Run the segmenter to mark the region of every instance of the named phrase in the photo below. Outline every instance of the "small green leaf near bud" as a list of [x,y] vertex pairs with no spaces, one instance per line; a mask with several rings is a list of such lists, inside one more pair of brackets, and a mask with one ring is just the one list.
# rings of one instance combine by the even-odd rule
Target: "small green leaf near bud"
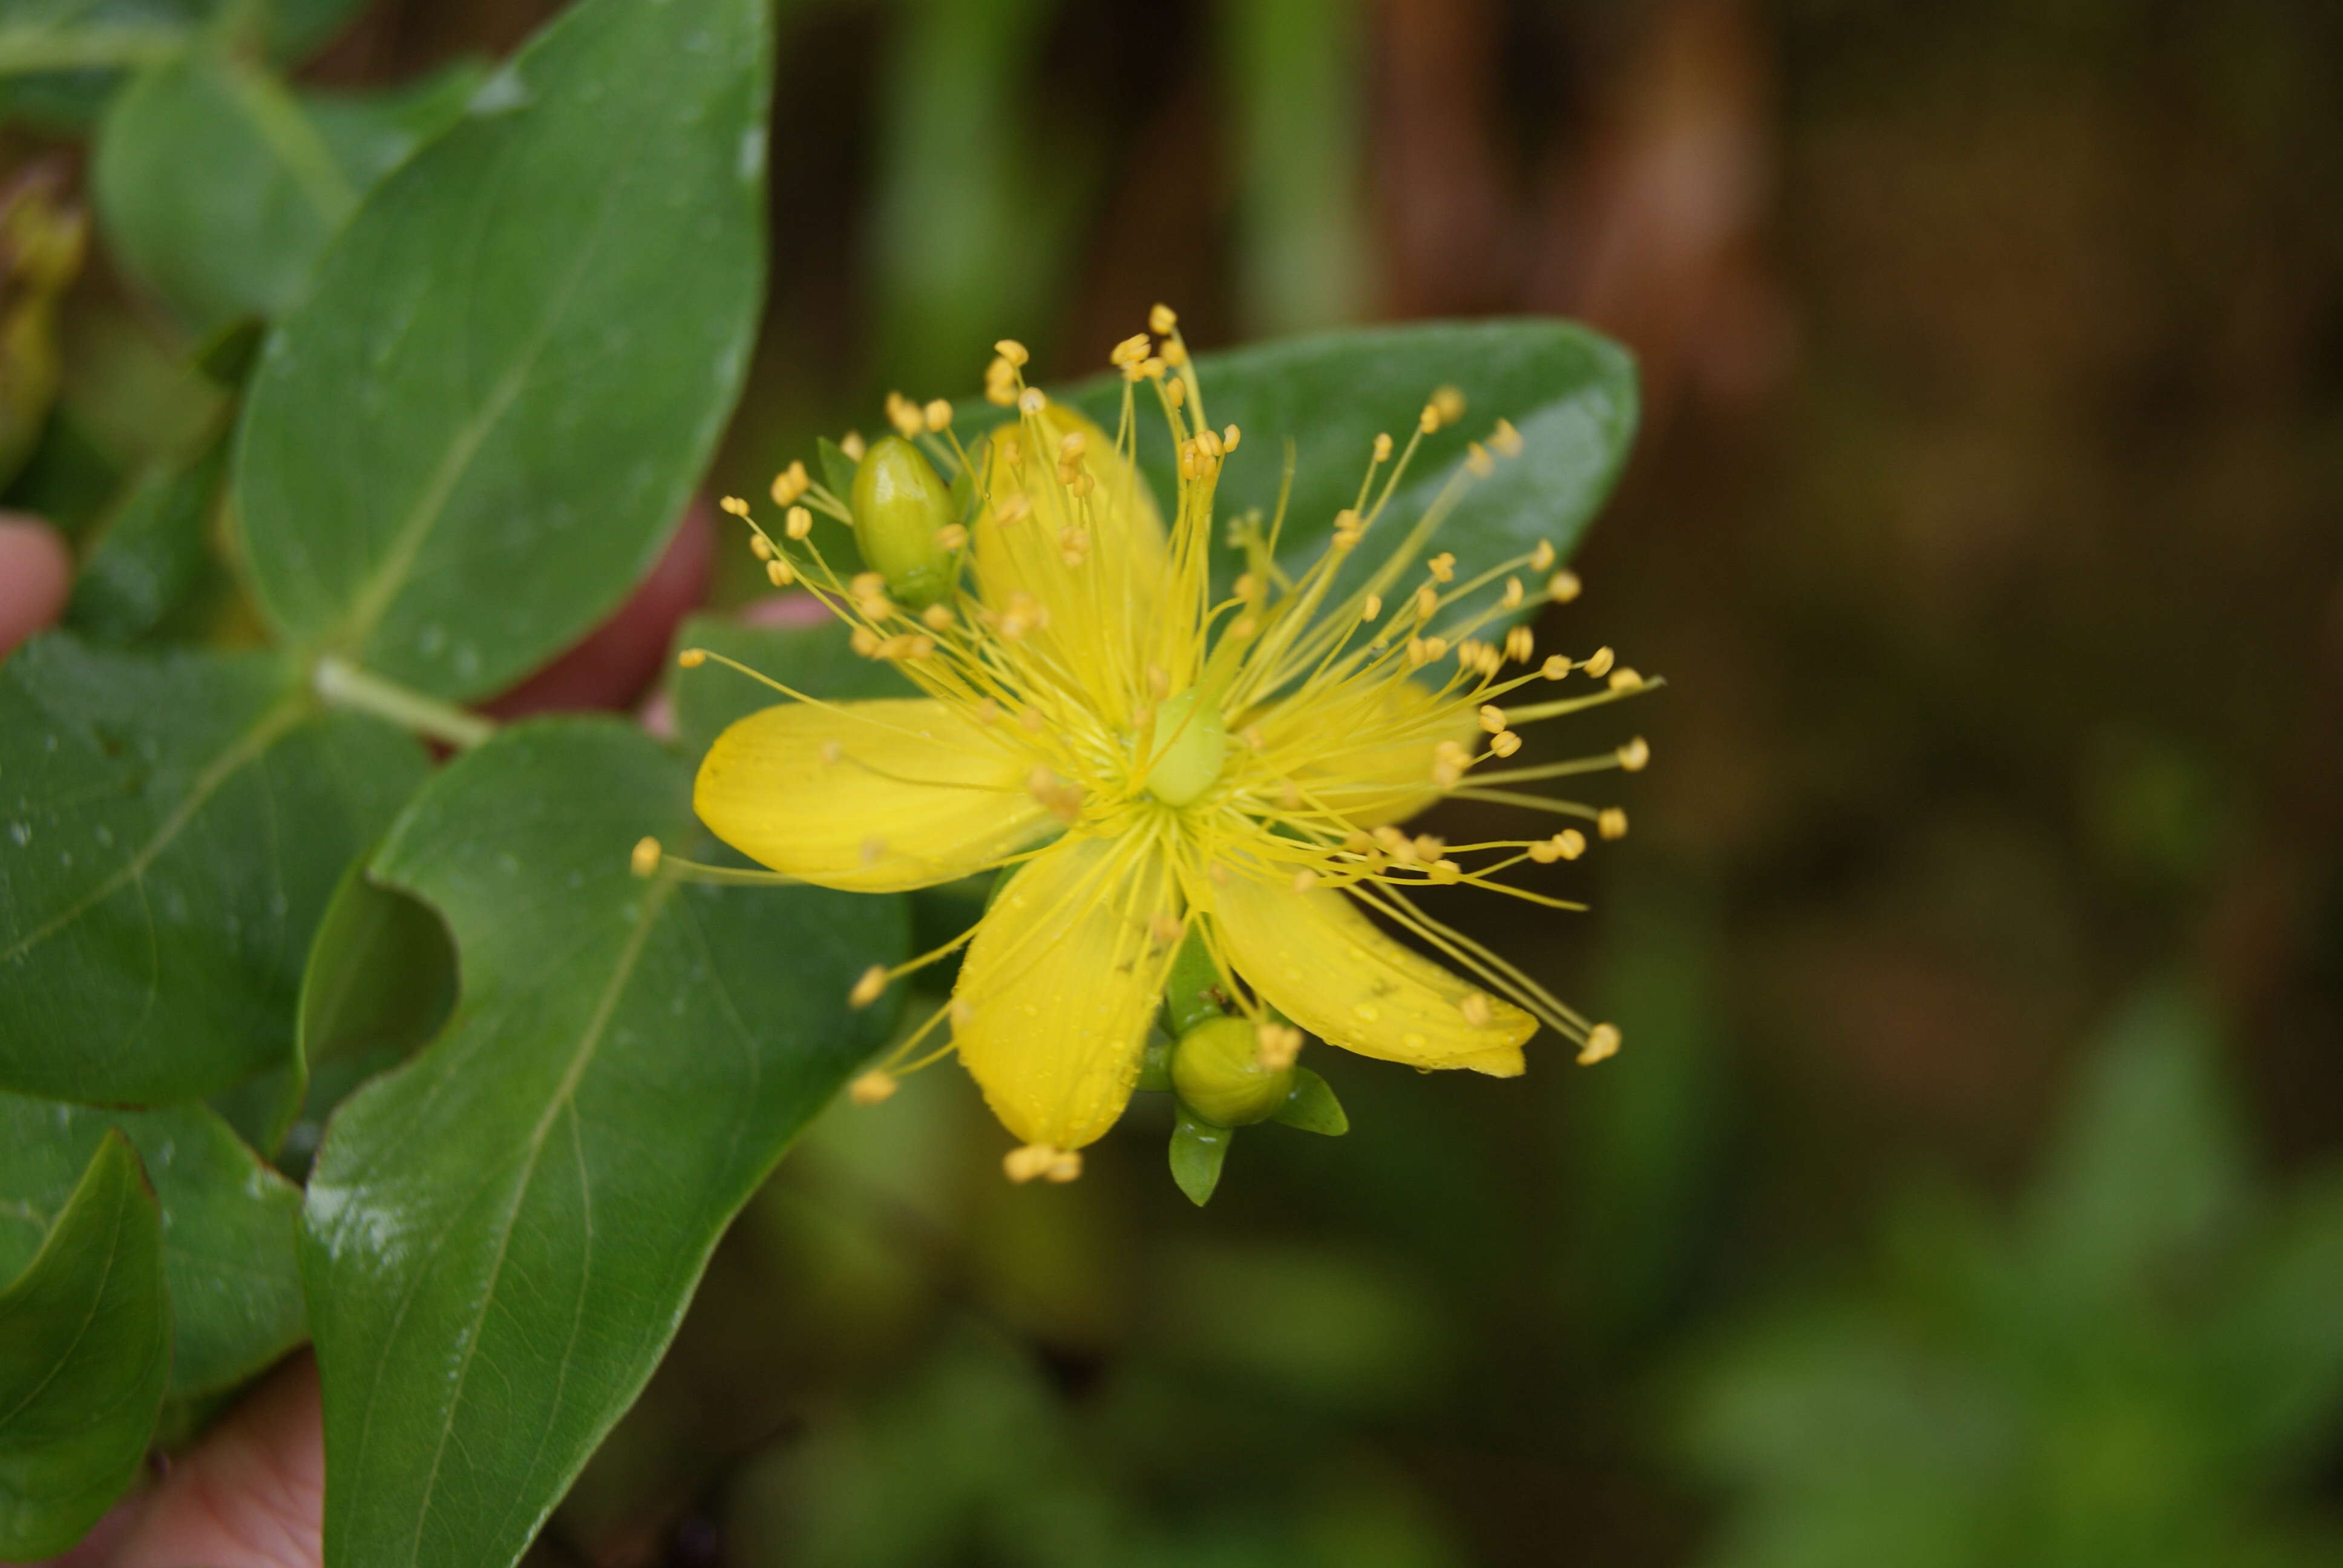
[[1222,978],[1200,931],[1189,931],[1164,985],[1165,1030],[1176,1039],[1210,1020],[1225,1016]]
[[1348,1117],[1331,1088],[1321,1076],[1307,1069],[1293,1069],[1293,1082],[1285,1101],[1270,1119],[1302,1131],[1330,1136],[1344,1135],[1349,1130]]
[[1295,1079],[1292,1066],[1273,1070],[1262,1064],[1258,1026],[1247,1020],[1225,1016],[1206,1020],[1184,1033],[1174,1047],[1172,1060],[1172,1083],[1185,1107],[1223,1128],[1247,1125],[1271,1118],[1285,1105]]
[[900,437],[889,436],[873,442],[855,471],[851,495],[854,536],[865,562],[884,578],[890,597],[915,610],[938,602],[950,591],[957,571],[957,553],[940,541],[939,533],[955,521],[958,514],[948,487],[917,447]]
[[844,448],[826,438],[818,438],[818,455],[825,486],[835,495],[842,498],[851,498],[860,460],[849,455]]
[[1202,1208],[1216,1190],[1232,1133],[1230,1129],[1207,1122],[1184,1107],[1181,1108],[1169,1147],[1169,1165],[1176,1184],[1193,1203]]

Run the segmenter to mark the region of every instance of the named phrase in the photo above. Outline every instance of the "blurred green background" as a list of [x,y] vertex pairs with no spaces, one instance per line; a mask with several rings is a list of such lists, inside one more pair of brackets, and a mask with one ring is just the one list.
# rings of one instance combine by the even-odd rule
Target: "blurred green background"
[[[1168,1111],[1148,1097],[1070,1189],[1007,1187],[998,1131],[956,1069],[924,1073],[882,1110],[832,1111],[724,1242],[671,1357],[535,1552],[545,1563],[1896,1565],[2343,1564],[2343,13],[2324,0],[783,0],[769,304],[755,373],[713,484],[749,493],[820,432],[877,427],[881,393],[965,394],[996,336],[1024,338],[1049,376],[1089,371],[1163,298],[1200,347],[1358,320],[1551,310],[1591,319],[1642,356],[1648,422],[1624,490],[1576,564],[1590,591],[1540,628],[1573,648],[1607,642],[1670,687],[1588,740],[1648,735],[1657,759],[1625,795],[1636,833],[1583,863],[1589,917],[1447,912],[1625,1028],[1623,1056],[1586,1072],[1551,1052],[1520,1082],[1430,1077],[1314,1051],[1353,1116],[1346,1139],[1248,1134],[1210,1209],[1192,1210],[1163,1172]],[[12,495],[72,523],[108,473],[198,441],[216,413],[186,336],[100,252],[62,304],[63,427]],[[378,86],[509,47],[555,7],[547,0],[377,0],[301,74],[315,87]],[[0,133],[0,174],[65,150],[31,116]],[[756,584],[746,550],[725,549],[715,598],[736,603]]]

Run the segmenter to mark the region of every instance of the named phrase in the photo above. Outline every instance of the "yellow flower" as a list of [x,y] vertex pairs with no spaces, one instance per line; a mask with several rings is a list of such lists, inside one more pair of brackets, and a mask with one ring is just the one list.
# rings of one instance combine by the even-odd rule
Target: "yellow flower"
[[[898,431],[970,479],[965,526],[944,524],[923,479],[883,518],[791,472],[790,497],[865,531],[865,558],[917,560],[925,589],[907,595],[872,573],[841,578],[799,521],[754,540],[777,581],[800,581],[851,627],[858,649],[897,665],[925,696],[834,704],[799,693],[727,729],[699,767],[694,803],[716,836],[785,879],[867,892],[918,889],[1001,868],[1011,871],[981,920],[939,952],[863,977],[855,1000],[966,943],[956,994],[854,1096],[876,1103],[917,1044],[939,1027],[1021,1147],[1007,1161],[1011,1176],[1066,1180],[1127,1105],[1170,967],[1184,942],[1202,942],[1234,1010],[1253,1020],[1282,1069],[1297,1038],[1272,1013],[1333,1045],[1394,1062],[1514,1076],[1541,1021],[1577,1043],[1582,1061],[1615,1050],[1618,1030],[1574,1014],[1529,975],[1420,910],[1415,889],[1455,883],[1553,907],[1580,908],[1501,879],[1518,864],[1577,858],[1584,833],[1451,845],[1398,825],[1443,798],[1493,801],[1578,818],[1614,837],[1604,813],[1512,787],[1646,759],[1643,741],[1590,759],[1508,767],[1523,727],[1653,685],[1628,671],[1584,695],[1542,700],[1534,687],[1612,668],[1613,654],[1534,659],[1529,629],[1510,624],[1554,556],[1547,546],[1469,576],[1429,544],[1473,477],[1522,446],[1503,420],[1420,518],[1385,516],[1423,436],[1462,417],[1463,395],[1438,388],[1403,447],[1378,437],[1356,507],[1338,515],[1325,553],[1294,578],[1276,563],[1282,517],[1235,530],[1248,568],[1225,598],[1210,582],[1216,479],[1242,433],[1206,423],[1204,389],[1167,310],[1151,327],[1115,349],[1125,393],[1112,436],[1022,382],[1023,349],[1005,342],[987,376],[987,397],[1017,415],[969,449],[950,428],[950,406],[889,400]],[[1168,421],[1177,447],[1178,504],[1168,527],[1131,459],[1141,398]],[[1337,590],[1344,560],[1375,530],[1405,535],[1371,573]],[[1577,579],[1557,573],[1534,590],[1557,601],[1575,595]],[[1439,963],[1388,935],[1388,925],[1443,956]],[[921,532],[876,542],[879,526]]]

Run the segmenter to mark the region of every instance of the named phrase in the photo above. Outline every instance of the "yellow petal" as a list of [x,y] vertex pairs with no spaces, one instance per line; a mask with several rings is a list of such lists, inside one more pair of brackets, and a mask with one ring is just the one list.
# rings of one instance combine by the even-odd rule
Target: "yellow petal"
[[[1317,696],[1296,697],[1282,704],[1261,721],[1266,750],[1272,755],[1291,742],[1312,758],[1293,773],[1294,782],[1311,797],[1360,828],[1403,822],[1442,798],[1432,779],[1438,742],[1450,739],[1477,753],[1485,738],[1471,706],[1438,700],[1431,690],[1414,681],[1385,679]],[[1338,746],[1325,739],[1345,737]]]
[[[1121,722],[1128,691],[1143,670],[1142,640],[1156,630],[1156,610],[1164,598],[1169,570],[1163,523],[1143,476],[1116,453],[1111,437],[1066,405],[1051,403],[1038,414],[993,433],[980,461],[989,496],[973,529],[973,567],[980,597],[997,614],[1007,614],[1021,595],[1045,611],[1045,624],[1024,633],[1021,641],[1061,676],[1081,683],[1110,722]],[[1075,432],[1085,437],[1082,466],[1093,488],[1085,500],[1072,498],[1058,477],[1059,442]],[[1004,442],[1014,439],[1021,457],[1016,467],[1002,461]]]
[[1071,1151],[1097,1139],[1118,1120],[1132,1091],[1169,957],[1150,934],[1156,916],[1172,912],[1168,881],[1157,855],[1133,851],[1128,840],[1071,839],[1045,851],[1017,872],[987,914],[967,953],[955,993],[957,1052],[1004,1126],[1023,1141]]
[[702,820],[720,839],[765,866],[823,886],[859,891],[890,891],[930,886],[978,871],[1036,840],[1051,823],[1023,783],[1031,761],[942,702],[923,699],[892,699],[824,706],[794,702],[763,709],[731,725],[713,743],[698,773],[693,803]]
[[[1214,913],[1230,957],[1242,977],[1261,997],[1306,1030],[1359,1054],[1424,1068],[1464,1068],[1497,1076],[1516,1076],[1524,1070],[1521,1046],[1537,1028],[1534,1019],[1402,945],[1375,928],[1347,895],[1328,889],[1302,892],[1240,872],[1214,892]],[[1474,1024],[1463,1009],[1485,1003],[1485,1022]]]

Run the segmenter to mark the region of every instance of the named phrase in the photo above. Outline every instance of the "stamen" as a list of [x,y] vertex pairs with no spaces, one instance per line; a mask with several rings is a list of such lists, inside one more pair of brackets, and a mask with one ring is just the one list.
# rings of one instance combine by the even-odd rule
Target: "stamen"
[[1623,1042],[1622,1033],[1614,1024],[1604,1022],[1595,1025],[1589,1030],[1585,1040],[1576,1058],[1578,1065],[1592,1065],[1615,1055]]
[[886,1071],[874,1069],[859,1075],[850,1084],[849,1093],[853,1103],[860,1106],[875,1106],[892,1097],[897,1091],[897,1081]]
[[637,842],[630,854],[630,869],[635,878],[649,879],[659,870],[662,857],[662,847],[655,837],[646,836]]
[[859,979],[849,995],[850,1006],[857,1010],[867,1008],[882,994],[888,983],[888,974],[885,966],[872,963]]
[[1614,840],[1624,837],[1629,829],[1627,817],[1623,809],[1614,807],[1603,809],[1596,819],[1599,835],[1605,840]]

